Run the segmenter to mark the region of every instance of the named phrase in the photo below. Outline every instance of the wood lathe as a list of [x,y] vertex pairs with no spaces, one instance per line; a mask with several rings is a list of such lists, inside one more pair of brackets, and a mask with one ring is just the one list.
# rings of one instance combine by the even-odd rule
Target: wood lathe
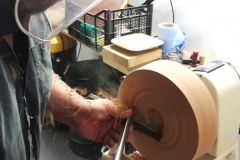
[[228,63],[219,61],[213,61],[197,68],[193,70],[188,69],[184,66],[176,62],[165,60],[159,60],[149,63],[128,74],[122,83],[119,89],[118,96],[119,100],[126,106],[134,106],[134,116],[146,121],[152,125],[161,129],[163,134],[159,141],[137,130],[133,130],[131,134],[132,138],[131,143],[145,159],[150,160],[238,160],[238,135],[240,112],[240,81],[239,76],[235,69]]

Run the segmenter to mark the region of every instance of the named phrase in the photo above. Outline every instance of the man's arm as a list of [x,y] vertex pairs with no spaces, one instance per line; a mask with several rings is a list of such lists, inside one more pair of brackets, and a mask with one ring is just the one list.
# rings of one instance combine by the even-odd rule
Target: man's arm
[[[50,112],[55,120],[73,127],[79,131],[81,135],[88,139],[93,140],[91,141],[101,142],[110,146],[113,146],[116,141],[118,140],[121,129],[121,124],[119,119],[124,119],[132,115],[132,110],[120,110],[110,101],[105,99],[93,100],[88,100],[84,98],[72,89],[60,79],[58,75],[53,74],[52,86],[50,99],[47,106],[47,112]],[[128,136],[127,141],[131,140]]]
[[76,92],[60,79],[60,77],[54,73],[52,75],[52,86],[51,93],[49,101],[47,105],[46,111],[51,113],[53,115],[54,119],[60,122],[68,125],[72,127],[76,127],[76,123],[74,120],[73,116],[76,116],[76,113],[80,112],[80,109],[83,113],[83,110],[87,111],[89,107],[89,104],[85,98],[84,98]]

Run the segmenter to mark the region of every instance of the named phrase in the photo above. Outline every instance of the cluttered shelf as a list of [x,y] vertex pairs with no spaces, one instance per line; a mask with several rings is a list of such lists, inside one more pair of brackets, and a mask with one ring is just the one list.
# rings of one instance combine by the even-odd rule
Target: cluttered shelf
[[153,9],[153,4],[148,5],[143,5],[138,7],[134,7],[130,5],[126,8],[122,9],[110,10],[103,10],[95,14],[91,13],[87,13],[82,17],[76,21],[69,27],[63,31],[64,34],[69,36],[74,39],[99,52],[101,52],[103,46],[111,44],[111,39],[134,33],[143,33],[151,36],[152,21]]

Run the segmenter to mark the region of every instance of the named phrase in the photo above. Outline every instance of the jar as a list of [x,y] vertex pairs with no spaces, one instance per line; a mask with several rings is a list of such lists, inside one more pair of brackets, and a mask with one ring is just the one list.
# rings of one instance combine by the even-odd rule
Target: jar
[[166,54],[165,57],[166,60],[177,61],[175,62],[181,63],[181,59],[182,57],[181,53],[177,52],[170,52]]

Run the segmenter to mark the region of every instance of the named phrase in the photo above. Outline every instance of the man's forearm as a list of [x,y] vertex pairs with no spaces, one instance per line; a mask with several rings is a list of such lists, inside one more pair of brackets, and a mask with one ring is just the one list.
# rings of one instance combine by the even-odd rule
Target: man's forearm
[[59,76],[53,73],[52,78],[53,76],[52,85],[50,99],[47,105],[46,111],[47,113],[51,113],[54,119],[60,122],[68,125],[74,127],[77,123],[73,121],[76,119],[72,117],[77,115],[81,112],[87,112],[90,107],[90,103],[67,85],[66,83],[61,80]]

